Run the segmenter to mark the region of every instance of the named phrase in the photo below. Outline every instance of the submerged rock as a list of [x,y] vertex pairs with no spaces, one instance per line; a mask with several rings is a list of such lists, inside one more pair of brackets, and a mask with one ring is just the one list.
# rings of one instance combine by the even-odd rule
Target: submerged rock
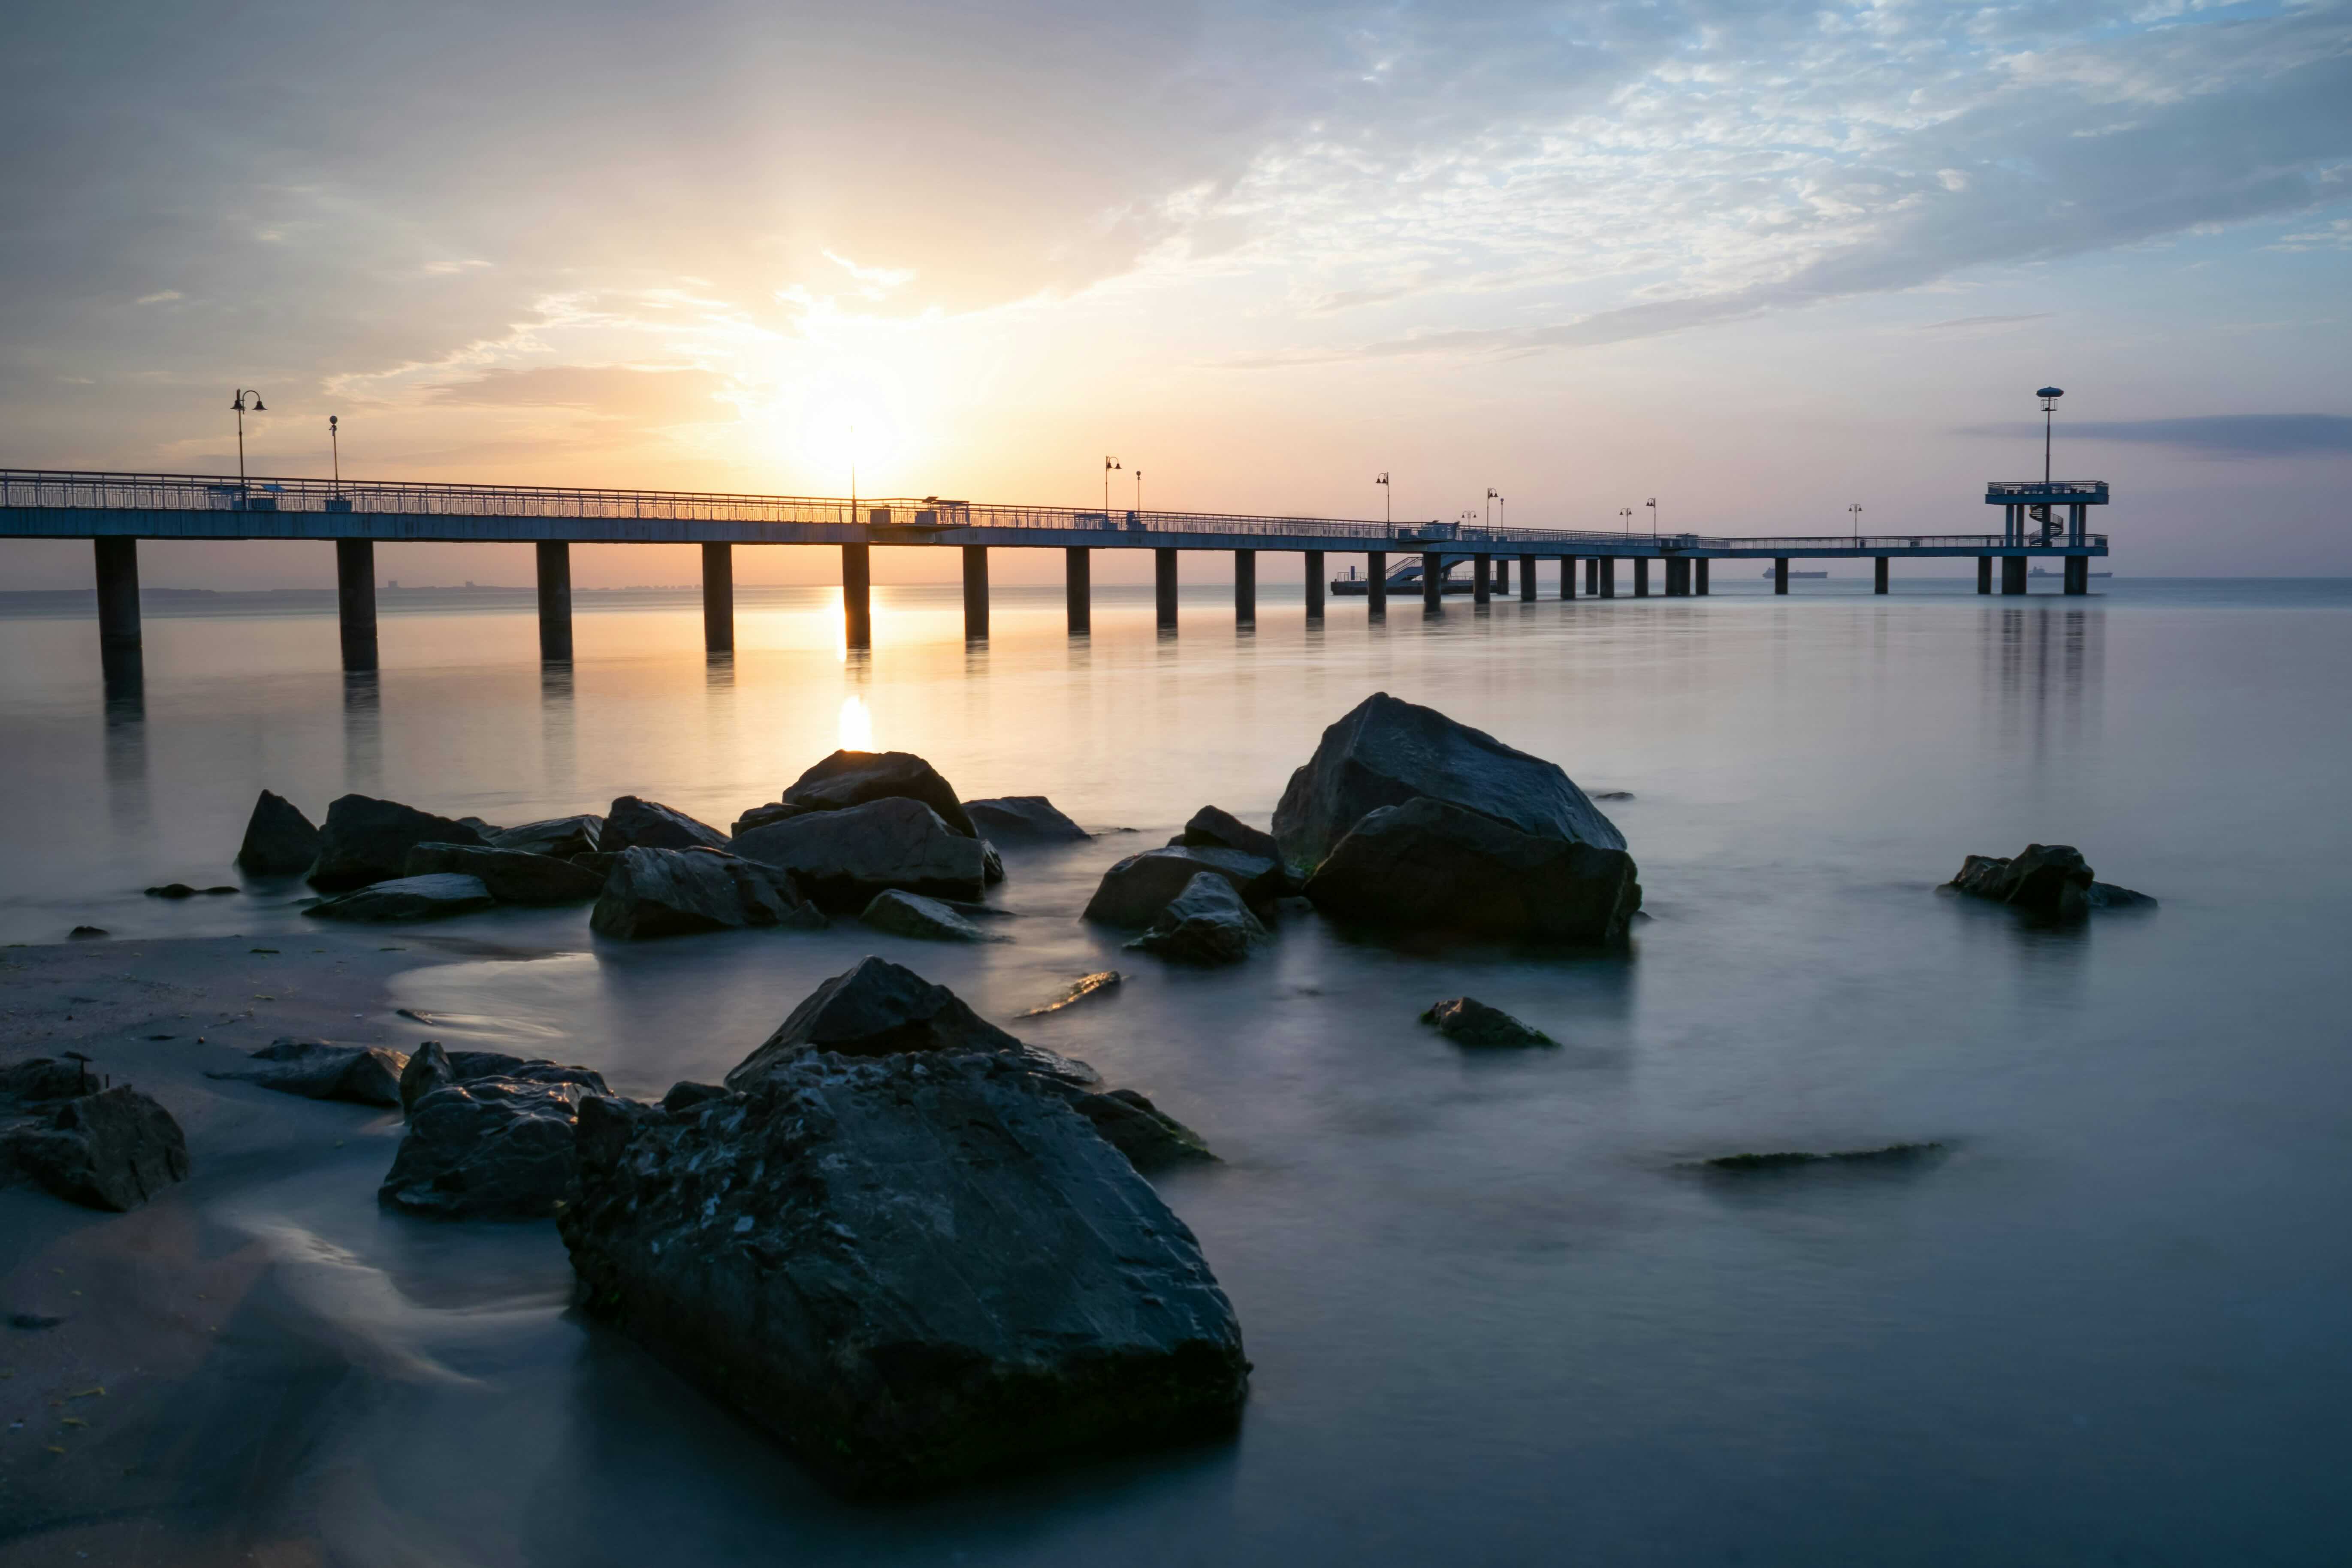
[[675,850],[705,847],[724,851],[730,848],[729,836],[669,806],[625,795],[614,800],[604,823],[595,850],[612,854],[632,847]]
[[251,1068],[206,1072],[206,1078],[251,1082],[271,1089],[316,1100],[335,1100],[373,1106],[402,1106],[403,1076],[411,1060],[406,1054],[381,1047],[336,1045],[331,1042],[281,1038],[250,1054]]
[[972,822],[948,781],[927,761],[911,753],[890,752],[877,753],[840,749],[806,770],[782,795],[782,803],[811,812],[840,811],[890,798],[917,801],[929,807],[954,834],[966,837],[978,837]]
[[302,911],[308,917],[357,922],[419,921],[450,917],[490,908],[497,902],[480,878],[455,873],[435,873],[376,882],[310,906]]
[[1634,864],[1625,850],[1570,838],[1528,834],[1468,808],[1425,796],[1368,813],[1345,834],[1306,882],[1305,895],[1321,910],[1370,923],[1511,939],[1601,942],[1623,938],[1642,899]]
[[517,849],[425,843],[410,849],[404,867],[406,878],[451,872],[478,879],[497,900],[509,903],[548,904],[584,901],[597,897],[605,879],[591,868],[540,853]]
[[832,1486],[860,1494],[912,1493],[981,1476],[1230,1430],[1245,1395],[1248,1368],[1236,1320],[1190,1233],[1120,1153],[1058,1096],[1007,1058],[987,1054],[897,1056],[872,1061],[815,1054],[778,1066],[749,1092],[699,1102],[677,1114],[606,1100],[582,1108],[578,1196],[558,1216],[587,1310],[612,1321],[719,1398],[777,1436]]
[[250,876],[297,876],[310,868],[319,854],[320,830],[287,799],[265,789],[260,793],[249,818],[235,864]]
[[893,796],[850,807],[809,812],[745,831],[733,842],[737,854],[788,872],[821,907],[839,911],[861,910],[877,893],[893,889],[940,898],[978,899],[992,878],[992,853],[980,839],[956,832],[924,802]]
[[803,898],[791,877],[762,864],[709,848],[664,849],[631,847],[614,860],[591,916],[591,930],[603,936],[635,940],[748,927],[819,929],[827,923],[824,915]]
[[308,879],[314,888],[331,892],[403,877],[408,851],[419,843],[435,842],[477,846],[485,843],[480,834],[467,823],[435,816],[398,803],[350,794],[332,802],[319,838],[316,860]]
[[1925,1163],[1941,1156],[1948,1149],[1943,1142],[1931,1141],[1892,1144],[1874,1149],[1823,1153],[1801,1152],[1738,1154],[1712,1158],[1697,1163],[1701,1170],[1731,1174],[1752,1174],[1776,1173],[1821,1166],[1903,1166]]
[[1140,1092],[1127,1088],[1097,1092],[1080,1092],[1068,1096],[1070,1105],[1093,1126],[1098,1134],[1127,1156],[1138,1172],[1145,1173],[1180,1164],[1215,1162],[1217,1158],[1197,1133],[1163,1111]]
[[1060,1011],[1089,997],[1102,994],[1118,985],[1124,977],[1117,971],[1104,971],[1088,973],[1073,982],[1059,997],[1021,1012],[1017,1017],[1041,1016]]
[[101,1088],[81,1060],[42,1058],[0,1068],[0,1186],[28,1180],[60,1198],[91,1208],[127,1213],[188,1176],[189,1165],[184,1134],[170,1113],[153,1099],[125,1084]]
[[807,1053],[829,1052],[849,1057],[878,1057],[911,1053],[986,1053],[1003,1056],[1028,1071],[1087,1089],[1100,1084],[1100,1076],[1083,1064],[1030,1046],[981,1017],[948,987],[931,983],[911,970],[878,957],[867,956],[805,997],[771,1037],[726,1076],[727,1087],[740,1090]]
[[1963,894],[2000,903],[2036,915],[2057,920],[2081,919],[2093,908],[2153,907],[2157,900],[2129,889],[2098,882],[2078,849],[2071,846],[2031,844],[2014,858],[1969,855],[1948,887]]
[[1249,826],[1235,816],[1213,805],[1204,805],[1188,821],[1183,831],[1170,841],[1171,846],[1232,849],[1280,863],[1284,856],[1273,834]]
[[1266,906],[1285,891],[1286,879],[1281,867],[1275,861],[1233,850],[1173,847],[1142,852],[1117,861],[1105,874],[1085,910],[1083,919],[1114,926],[1147,927],[1203,872],[1212,872],[1230,883],[1246,904]]
[[378,1194],[380,1204],[407,1213],[438,1218],[542,1218],[554,1213],[572,1185],[576,1164],[574,1125],[579,1102],[593,1091],[578,1082],[539,1082],[503,1077],[480,1077],[438,1087],[416,1099],[408,1113],[407,1131]]
[[611,1091],[599,1073],[584,1067],[488,1051],[448,1051],[439,1041],[425,1041],[407,1059],[397,1084],[397,1100],[404,1113],[413,1112],[416,1104],[435,1090],[455,1084],[489,1079],[543,1084],[573,1084],[588,1093],[605,1095]]
[[1473,1047],[1517,1047],[1555,1046],[1559,1043],[1549,1036],[1486,1004],[1464,995],[1434,1004],[1419,1016],[1421,1022],[1434,1026],[1447,1039]]
[[989,936],[947,902],[892,889],[876,895],[858,917],[868,927],[886,933],[921,940],[968,942],[975,942],[1002,940]]
[[980,836],[996,844],[1016,847],[1087,841],[1091,836],[1041,795],[973,799],[961,804]]
[[532,822],[497,831],[488,837],[491,847],[568,859],[572,856],[599,852],[605,819],[592,813]]
[[1243,961],[1269,934],[1225,877],[1204,869],[1194,876],[1181,893],[1163,908],[1148,931],[1127,945],[1177,961],[1202,963],[1223,963]]

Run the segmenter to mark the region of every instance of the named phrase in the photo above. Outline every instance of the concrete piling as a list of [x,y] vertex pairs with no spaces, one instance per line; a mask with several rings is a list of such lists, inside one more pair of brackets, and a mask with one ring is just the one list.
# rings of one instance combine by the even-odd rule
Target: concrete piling
[[1579,559],[1573,556],[1562,557],[1560,563],[1559,597],[1563,600],[1573,600],[1577,595],[1576,577],[1579,566]]
[[962,553],[962,586],[965,637],[967,640],[985,640],[990,635],[990,616],[991,605],[989,550],[985,545],[965,545],[961,547]]
[[1387,556],[1385,552],[1369,552],[1366,556],[1366,569],[1368,579],[1368,610],[1371,618],[1384,618],[1386,605],[1386,587]]
[[1645,557],[1636,557],[1633,561],[1633,594],[1637,598],[1650,595],[1650,559]]
[[1311,621],[1324,618],[1325,584],[1324,574],[1324,552],[1320,551],[1303,552],[1306,597],[1306,617]]
[[1237,626],[1254,626],[1255,605],[1255,550],[1235,550],[1234,554],[1234,606]]
[[2003,595],[2021,595],[2028,592],[2029,559],[2021,555],[2011,555],[2000,558],[2000,591]]
[[1523,603],[1535,601],[1538,596],[1537,557],[1530,555],[1519,556],[1520,579],[1520,597]]
[[1443,556],[1435,552],[1423,552],[1422,584],[1424,613],[1437,613],[1441,611],[1444,578]]
[[1481,553],[1473,559],[1473,601],[1475,605],[1486,605],[1490,602],[1492,587],[1492,563],[1488,556]]
[[1157,547],[1154,551],[1155,620],[1160,630],[1175,631],[1178,624],[1178,561],[1180,552],[1173,548]]
[[1773,563],[1773,590],[1776,595],[1786,595],[1789,590],[1789,557],[1777,557]]
[[2067,595],[2083,595],[2088,594],[2089,559],[2082,556],[2064,557],[2063,571],[2063,593]]
[[844,604],[845,645],[852,648],[870,648],[872,645],[871,609],[870,546],[862,544],[842,544],[842,579]]
[[535,541],[535,547],[540,642],[542,662],[569,662],[572,657],[572,588],[567,541]]
[[1977,591],[1979,595],[1990,595],[1992,591],[1992,558],[1989,556],[1978,557]]
[[1090,635],[1090,549],[1084,547],[1066,547],[1066,606],[1068,636]]
[[706,653],[731,653],[734,647],[733,588],[730,543],[705,542],[700,545]]
[[1890,589],[1889,578],[1890,565],[1889,557],[1879,556],[1874,558],[1874,593],[1880,595],[1889,594]]
[[341,539],[335,541],[340,639],[342,667],[347,671],[372,671],[378,668],[377,610],[372,540]]
[[136,539],[118,536],[100,536],[93,539],[95,579],[100,625],[102,678],[110,696],[135,690],[143,683],[141,613]]
[[1612,600],[1616,595],[1616,573],[1617,558],[1612,556],[1595,557],[1592,563],[1593,574],[1587,586],[1591,587],[1597,583],[1597,597]]
[[1710,559],[1701,556],[1695,561],[1695,581],[1694,591],[1696,595],[1706,595],[1709,594],[1709,577]]

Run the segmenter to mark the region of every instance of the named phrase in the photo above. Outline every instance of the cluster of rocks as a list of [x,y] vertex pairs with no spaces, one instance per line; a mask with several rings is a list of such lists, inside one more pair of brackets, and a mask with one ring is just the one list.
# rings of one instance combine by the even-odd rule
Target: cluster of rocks
[[2003,904],[2031,915],[2059,921],[2083,920],[2093,909],[2155,908],[2156,899],[2116,885],[2098,881],[2078,849],[2071,846],[2030,844],[2020,855],[2009,858],[1969,855],[1948,887],[1959,893]]
[[611,1092],[600,1074],[584,1067],[478,1051],[452,1052],[430,1040],[407,1058],[397,1084],[397,1100],[407,1121],[403,1141],[377,1195],[381,1205],[399,1211],[440,1218],[535,1219],[554,1214],[572,1190],[576,1166],[574,1127],[582,1100]]
[[0,1068],[0,1186],[28,1180],[58,1197],[92,1208],[121,1212],[135,1208],[190,1174],[184,1134],[168,1110],[151,1097],[129,1086],[112,1084],[89,1073],[87,1058],[69,1054],[60,1058],[39,1058]]

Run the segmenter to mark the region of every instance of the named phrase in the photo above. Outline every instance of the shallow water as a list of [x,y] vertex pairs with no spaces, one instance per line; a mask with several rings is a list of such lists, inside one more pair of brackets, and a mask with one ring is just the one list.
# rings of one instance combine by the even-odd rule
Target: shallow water
[[[2336,1563],[2352,1543],[2339,1497],[2352,1442],[2347,1042],[2335,994],[2352,891],[2340,679],[2352,662],[2352,594],[2342,585],[2132,584],[2084,599],[1982,600],[1953,582],[1875,598],[1842,584],[1678,600],[1393,606],[1384,626],[1341,600],[1318,629],[1268,591],[1254,634],[1203,591],[1173,639],[1153,632],[1148,595],[1099,590],[1092,638],[1064,637],[1057,593],[1000,593],[992,642],[967,649],[952,590],[882,591],[871,656],[846,656],[822,592],[747,597],[735,658],[707,661],[690,596],[656,597],[580,616],[576,666],[542,673],[529,616],[510,609],[386,616],[381,676],[347,684],[320,615],[150,616],[143,705],[105,710],[87,620],[0,617],[1,941],[54,941],[78,921],[131,934],[295,931],[292,887],[163,905],[140,886],[221,881],[255,789],[274,786],[314,814],[346,788],[513,822],[646,794],[722,825],[840,743],[921,752],[969,795],[1044,792],[1091,828],[1142,830],[1010,859],[1008,944],[946,949],[856,931],[592,943],[583,911],[507,911],[461,923],[514,953],[411,971],[391,1001],[430,1016],[433,1037],[591,1062],[631,1093],[722,1073],[814,984],[871,950],[912,964],[1002,1020],[1095,967],[1129,973],[1117,993],[1017,1029],[1150,1093],[1226,1157],[1161,1183],[1235,1302],[1257,1371],[1239,1440],[878,1510],[831,1502],[752,1432],[562,1306],[569,1274],[550,1227],[437,1226],[379,1215],[372,1198],[396,1130],[378,1123],[327,1176],[247,1187],[219,1217],[279,1248],[287,1289],[342,1332],[373,1392],[341,1404],[287,1501],[350,1563]],[[1100,869],[1212,801],[1261,822],[1321,727],[1374,689],[1433,704],[1612,790],[1654,913],[1622,957],[1370,942],[1294,918],[1269,955],[1229,973],[1171,972],[1075,920]],[[1936,893],[1967,852],[2012,853],[2029,839],[2079,843],[2104,877],[2159,895],[2162,910],[2053,932]],[[1950,1145],[1927,1166],[1732,1180],[1695,1176],[1684,1163],[1732,1151],[1859,1148],[1918,1138]],[[1413,1021],[1429,1001],[1468,991],[1566,1041],[1557,1053],[1466,1057]],[[353,1033],[407,1044],[429,1031],[385,1009]]]

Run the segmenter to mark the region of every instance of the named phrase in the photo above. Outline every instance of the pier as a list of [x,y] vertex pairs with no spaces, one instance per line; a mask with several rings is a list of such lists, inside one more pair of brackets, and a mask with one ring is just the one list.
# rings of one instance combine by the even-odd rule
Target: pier
[[2033,561],[2059,560],[2065,595],[2087,594],[2091,559],[2108,555],[2107,535],[2086,531],[2087,507],[2109,503],[2107,481],[1995,481],[1984,501],[2003,508],[2000,532],[1743,538],[1271,516],[1028,507],[940,499],[856,500],[653,490],[0,469],[0,539],[91,539],[108,679],[134,679],[140,655],[137,542],[142,539],[317,542],[335,548],[343,666],[356,671],[376,668],[375,542],[530,542],[535,546],[541,656],[551,663],[572,658],[572,543],[696,543],[701,547],[706,647],[717,653],[733,649],[733,548],[738,545],[823,547],[839,550],[846,643],[871,646],[870,550],[879,544],[961,550],[966,637],[988,637],[990,549],[1062,550],[1070,634],[1089,633],[1093,551],[1152,550],[1157,624],[1174,627],[1181,556],[1186,552],[1231,552],[1237,625],[1255,622],[1258,553],[1276,551],[1303,557],[1307,617],[1323,618],[1329,555],[1361,555],[1369,614],[1384,616],[1391,594],[1418,595],[1427,613],[1442,613],[1445,595],[1465,592],[1479,605],[1510,593],[1515,563],[1520,599],[1536,599],[1538,563],[1558,562],[1559,598],[1591,597],[1617,598],[1620,561],[1632,562],[1632,596],[1650,597],[1654,581],[1666,598],[1708,595],[1710,563],[1719,560],[1769,562],[1775,593],[1788,593],[1790,560],[1871,559],[1876,593],[1886,594],[1894,559],[1974,558],[1979,593],[1991,594],[1997,561],[2001,595],[2025,594]]

